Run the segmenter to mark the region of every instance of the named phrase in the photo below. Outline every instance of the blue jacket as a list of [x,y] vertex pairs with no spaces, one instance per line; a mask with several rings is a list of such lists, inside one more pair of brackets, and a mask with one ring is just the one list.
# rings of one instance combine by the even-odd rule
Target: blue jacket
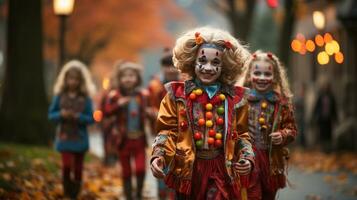
[[[93,115],[92,102],[88,96],[85,100],[84,110],[80,114],[77,122],[79,126],[78,130],[79,138],[78,140],[63,140],[59,139],[58,134],[55,139],[55,149],[60,152],[64,151],[75,152],[86,152],[89,148],[89,141],[87,129],[87,125],[94,123]],[[62,119],[60,112],[61,110],[60,106],[60,102],[61,96],[59,95],[54,97],[51,104],[49,108],[48,117],[50,120],[55,122],[58,126],[57,130],[59,130],[59,126],[61,125]]]

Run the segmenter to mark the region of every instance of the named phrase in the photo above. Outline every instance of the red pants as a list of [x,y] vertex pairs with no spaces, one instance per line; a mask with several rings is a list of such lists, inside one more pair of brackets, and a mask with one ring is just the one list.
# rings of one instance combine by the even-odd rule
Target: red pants
[[228,173],[227,175],[226,169],[224,155],[220,155],[215,158],[206,160],[204,159],[196,158],[193,174],[192,180],[191,197],[190,199],[207,199],[218,200],[237,199],[233,191],[233,187],[230,183]]
[[126,179],[131,177],[132,173],[132,172],[130,164],[130,159],[132,156],[135,160],[135,168],[136,166],[135,172],[136,176],[144,176],[146,168],[145,164],[146,160],[145,151],[146,143],[145,139],[141,138],[137,139],[126,139],[123,146],[119,151],[119,158],[122,168],[123,174],[123,178]]
[[74,172],[74,180],[76,181],[80,181],[82,180],[83,164],[84,153],[68,152],[61,152],[62,162],[62,173],[63,179],[70,180],[72,180],[71,175],[71,171]]
[[285,187],[285,178],[284,174],[271,176],[270,171],[269,158],[267,150],[262,150],[254,148],[255,157],[256,163],[255,161],[255,166],[251,174],[249,179],[250,185],[248,189],[248,200],[274,200],[278,189]]

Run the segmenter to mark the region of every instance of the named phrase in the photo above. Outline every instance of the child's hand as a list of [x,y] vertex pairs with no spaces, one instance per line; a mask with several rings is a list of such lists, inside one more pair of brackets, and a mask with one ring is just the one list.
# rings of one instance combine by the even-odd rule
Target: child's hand
[[118,105],[121,106],[122,106],[129,103],[130,99],[130,97],[120,97],[117,102]]
[[281,144],[283,140],[281,132],[275,132],[270,134],[272,142],[274,145],[279,145]]
[[165,175],[163,171],[164,165],[164,163],[163,158],[159,157],[157,158],[155,158],[152,162],[150,167],[154,177],[159,178],[161,179],[165,177]]
[[68,119],[71,118],[72,112],[70,110],[62,109],[60,113],[62,118]]
[[251,164],[248,160],[244,159],[240,159],[242,160],[239,160],[239,162],[233,164],[233,168],[238,174],[242,175],[246,175],[250,173],[251,169]]
[[157,115],[157,113],[154,108],[149,107],[145,109],[145,112],[148,117],[154,119],[156,119]]

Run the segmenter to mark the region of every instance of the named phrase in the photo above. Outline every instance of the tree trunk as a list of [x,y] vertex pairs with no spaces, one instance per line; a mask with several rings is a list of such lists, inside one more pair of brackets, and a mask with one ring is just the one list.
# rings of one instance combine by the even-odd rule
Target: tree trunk
[[47,109],[48,105],[45,90],[43,68],[42,41],[42,0],[31,1],[23,0],[9,0],[9,5],[7,35],[7,62],[3,87],[2,101],[0,109],[0,135],[1,141],[7,141],[23,143],[40,144],[46,144],[51,136],[50,127],[47,118]]
[[285,64],[289,72],[289,63],[290,47],[290,43],[292,35],[295,22],[296,6],[296,1],[294,0],[285,0],[285,16],[282,28],[280,33],[279,52],[279,56],[280,60]]
[[237,11],[236,6],[236,0],[227,0],[227,2],[229,9],[227,12],[228,19],[230,20],[233,29],[233,33],[235,37],[242,41],[247,42],[249,34],[250,34],[251,26],[253,21],[253,17],[255,5],[256,4],[255,0],[246,0],[245,2],[246,6],[244,10],[244,12],[240,13]]

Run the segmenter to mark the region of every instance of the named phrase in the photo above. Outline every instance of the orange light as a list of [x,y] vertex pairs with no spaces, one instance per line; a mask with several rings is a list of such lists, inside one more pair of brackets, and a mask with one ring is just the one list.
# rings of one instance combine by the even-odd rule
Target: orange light
[[103,114],[101,110],[96,110],[93,114],[93,118],[96,122],[100,122],[102,119],[103,118]]
[[108,78],[104,78],[102,82],[102,86],[104,90],[108,90],[110,86],[110,79]]
[[306,45],[305,43],[306,49],[307,51],[312,52],[315,50],[315,43],[311,40],[307,40]]
[[302,45],[300,41],[296,39],[294,39],[291,43],[291,47],[293,51],[298,52],[300,51]]
[[338,52],[336,53],[335,54],[335,61],[340,64],[342,64],[344,60],[344,54],[343,56],[342,52]]
[[315,36],[315,41],[316,45],[322,47],[324,44],[324,38],[319,34]]
[[324,51],[320,52],[317,56],[317,60],[320,65],[324,65],[328,63],[329,61],[329,55]]
[[327,43],[331,42],[333,39],[332,35],[329,33],[325,33],[324,36],[324,42]]
[[299,53],[302,55],[306,54],[306,48],[304,42],[301,46]]

